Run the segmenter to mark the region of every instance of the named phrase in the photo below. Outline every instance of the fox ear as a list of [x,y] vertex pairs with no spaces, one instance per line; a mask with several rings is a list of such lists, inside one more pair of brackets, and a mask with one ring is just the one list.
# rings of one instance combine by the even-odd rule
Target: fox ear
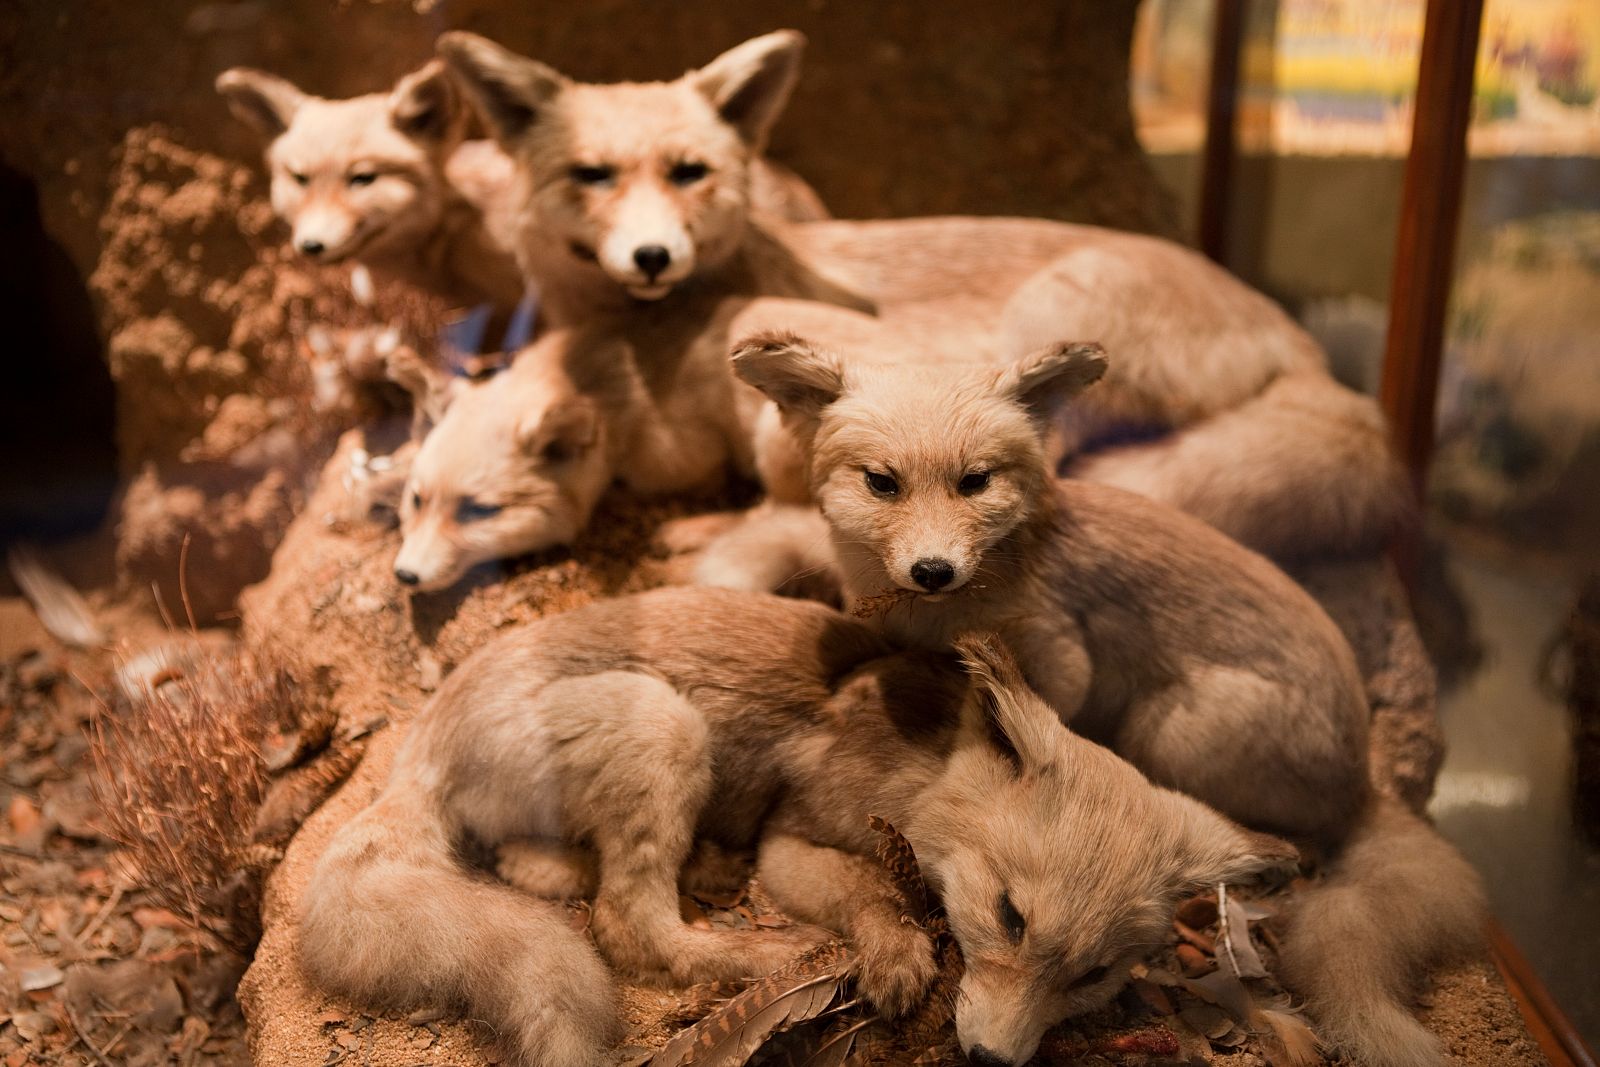
[[441,60],[433,59],[419,70],[406,75],[398,83],[390,96],[389,111],[392,124],[402,133],[416,140],[443,143],[453,139],[461,112],[456,90],[449,72]]
[[1041,769],[1053,763],[1059,747],[1060,733],[1064,728],[1056,714],[1028,684],[1013,656],[994,635],[963,635],[953,644],[973,686],[986,737],[1012,765],[1014,773],[1019,775],[1026,769]]
[[437,41],[436,49],[496,140],[508,148],[531,129],[538,120],[539,113],[568,83],[565,77],[546,65],[516,54],[481,36],[459,31],[444,33]]
[[1102,377],[1108,365],[1103,349],[1094,343],[1063,342],[1046,346],[1024,357],[1001,373],[997,381],[997,389],[1025,407],[1037,418],[1047,419],[1067,401]]
[[759,150],[786,103],[798,78],[799,67],[806,39],[796,30],[779,30],[747,41],[727,51],[702,68],[687,75],[691,84],[707,97],[723,119],[736,128],[744,140]]
[[1179,793],[1163,789],[1165,798],[1180,825],[1178,856],[1177,888],[1184,892],[1218,883],[1238,884],[1256,881],[1266,876],[1289,876],[1298,870],[1301,855],[1294,845],[1278,837],[1245,829],[1201,802]]
[[735,346],[731,358],[736,375],[771,399],[786,418],[814,418],[842,395],[845,385],[842,367],[834,357],[818,350],[809,342],[790,332],[767,332],[749,336]]
[[296,112],[309,97],[286,79],[254,69],[239,67],[224,71],[215,79],[216,90],[225,97],[232,114],[269,138],[276,138],[288,128]]
[[518,443],[526,455],[551,463],[559,463],[575,458],[594,445],[599,439],[600,417],[598,406],[592,398],[579,395],[560,401],[549,408],[535,413],[524,419],[518,429]]

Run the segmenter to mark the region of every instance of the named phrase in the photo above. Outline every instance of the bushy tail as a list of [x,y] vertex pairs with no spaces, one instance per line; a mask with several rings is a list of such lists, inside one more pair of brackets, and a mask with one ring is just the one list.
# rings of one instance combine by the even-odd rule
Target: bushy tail
[[1302,998],[1322,1040],[1364,1067],[1435,1067],[1445,1061],[1437,1041],[1413,1016],[1406,1005],[1429,966],[1470,953],[1479,945],[1486,907],[1480,878],[1462,856],[1421,819],[1393,799],[1373,799],[1325,882],[1299,893],[1280,947],[1280,979]]
[[1206,521],[1247,546],[1280,559],[1316,553],[1355,551],[1375,547],[1394,529],[1411,507],[1403,473],[1388,447],[1383,418],[1375,402],[1321,374],[1303,373],[1279,377],[1254,399],[1156,441],[1083,457],[1066,471],[1071,476],[1118,486],[1169,503]]
[[388,794],[340,830],[319,862],[305,893],[300,926],[301,953],[309,974],[323,988],[364,1004],[381,1006],[460,1005],[496,1028],[518,1063],[533,1067],[589,1067],[602,1061],[617,1036],[618,1018],[610,975],[591,945],[569,926],[560,909],[485,878],[473,877],[455,858],[446,828],[429,799]]

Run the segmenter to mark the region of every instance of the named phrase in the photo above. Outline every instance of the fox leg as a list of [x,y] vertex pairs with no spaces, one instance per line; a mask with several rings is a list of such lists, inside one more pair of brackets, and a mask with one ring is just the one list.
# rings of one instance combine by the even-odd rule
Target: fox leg
[[903,904],[880,865],[866,857],[815,844],[791,833],[770,831],[762,841],[757,870],[763,884],[790,917],[842,931],[851,939],[858,953],[858,988],[885,1014],[898,1016],[921,1001],[936,971],[932,942],[924,931],[904,917]]
[[593,897],[597,883],[596,861],[592,851],[559,841],[529,838],[505,841],[497,848],[495,869],[499,877],[513,886],[532,895],[549,899],[571,899]]
[[591,927],[602,953],[619,968],[641,978],[681,985],[764,974],[824,938],[820,931],[795,928],[770,935],[690,928],[681,919],[678,904],[678,877],[691,853],[694,828],[709,797],[712,779],[707,725],[699,710],[663,680],[632,672],[614,671],[554,683],[544,689],[544,722],[560,739],[562,803],[573,834],[591,843],[598,858],[599,880]]

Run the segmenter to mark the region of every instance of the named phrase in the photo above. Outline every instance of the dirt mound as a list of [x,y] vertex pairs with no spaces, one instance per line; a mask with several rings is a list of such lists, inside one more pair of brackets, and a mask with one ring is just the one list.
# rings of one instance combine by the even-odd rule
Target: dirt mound
[[[416,1063],[478,1065],[493,1061],[488,1036],[467,1023],[373,1016],[310,988],[300,974],[294,920],[302,887],[332,834],[376,795],[407,725],[446,671],[505,627],[591,601],[660,584],[681,572],[684,563],[652,552],[651,532],[659,521],[682,510],[615,503],[596,519],[593,535],[580,548],[477,573],[460,590],[429,597],[408,597],[389,575],[398,538],[373,526],[329,524],[347,505],[337,455],[307,509],[287,534],[270,578],[243,597],[246,643],[287,642],[330,670],[345,729],[381,723],[356,774],[301,829],[267,888],[263,942],[240,990],[257,1063],[321,1065],[336,1051],[358,1054],[375,1067],[404,1067]],[[1373,771],[1377,783],[1419,805],[1429,793],[1440,753],[1430,670],[1385,567],[1373,561],[1315,566],[1300,577],[1324,602],[1355,645],[1374,706]],[[1437,986],[1428,1013],[1462,1063],[1540,1064],[1493,969],[1481,961],[1454,970]],[[649,1047],[663,1043],[675,997],[660,990],[632,988],[624,996],[632,1045]],[[1127,1006],[1089,1024],[1103,1030],[1149,1024]],[[1264,1062],[1249,1041],[1212,1062],[1243,1065]]]

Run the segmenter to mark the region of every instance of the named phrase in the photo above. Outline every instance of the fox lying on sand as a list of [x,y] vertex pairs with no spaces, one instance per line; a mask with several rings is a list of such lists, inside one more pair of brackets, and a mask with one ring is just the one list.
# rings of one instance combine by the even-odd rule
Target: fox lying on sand
[[[754,418],[754,393],[742,398],[726,397],[718,411],[687,415],[658,405],[643,387],[627,344],[592,331],[556,330],[517,354],[509,370],[480,383],[452,382],[447,407],[412,459],[399,510],[403,542],[394,566],[398,581],[426,592],[450,587],[475,565],[570,543],[584,528],[605,490],[616,481],[645,496],[717,488],[731,464],[750,465],[749,453],[731,457],[723,441],[745,435],[719,430],[717,416]],[[707,399],[705,391],[694,391],[696,402]]]
[[[504,228],[494,222],[514,181],[511,162],[493,141],[467,138],[469,113],[441,62],[435,60],[401,79],[392,91],[333,101],[309,95],[282,78],[249,68],[232,68],[218,77],[217,86],[236,115],[270,139],[266,154],[274,209],[292,227],[294,251],[320,264],[356,260],[467,306],[486,301],[508,311],[520,300],[526,287],[512,251],[495,237]],[[763,159],[751,165],[751,200],[755,209],[798,220],[827,218],[827,212],[811,188],[795,174]]]
[[[846,606],[871,617],[874,627],[900,647],[946,651],[966,632],[994,633],[1014,652],[1028,681],[1073,730],[1109,745],[1159,784],[1197,797],[1234,820],[1342,851],[1327,892],[1305,907],[1304,936],[1284,946],[1288,984],[1306,997],[1324,1036],[1368,1064],[1439,1063],[1436,1044],[1398,1002],[1416,973],[1436,956],[1474,942],[1482,904],[1476,877],[1455,852],[1409,813],[1373,794],[1367,778],[1367,702],[1353,654],[1332,621],[1305,592],[1272,564],[1195,519],[1118,489],[1051,476],[1040,441],[1056,410],[1104,374],[1107,360],[1094,345],[1049,344],[1008,368],[932,374],[917,365],[854,360],[790,333],[746,339],[733,358],[739,375],[774,399],[810,460],[811,486],[833,538]],[[1301,951],[1296,945],[1323,945],[1326,956]],[[1324,941],[1340,930],[1337,949]]]
[[[1151,785],[1123,760],[1062,728],[998,646],[977,638],[960,645],[965,668],[940,655],[894,653],[865,626],[812,603],[714,590],[671,589],[605,602],[537,622],[482,649],[449,677],[400,750],[388,783],[372,805],[336,834],[305,891],[300,946],[309,973],[326,988],[364,1003],[409,1004],[458,1000],[498,1029],[524,1064],[597,1065],[619,1030],[604,967],[556,907],[467,871],[457,850],[519,838],[542,838],[550,869],[566,849],[586,851],[599,861],[591,930],[602,955],[626,974],[680,984],[765,973],[827,934],[805,926],[764,933],[693,929],[679,918],[678,878],[696,836],[735,850],[760,846],[759,877],[789,916],[847,933],[859,953],[858,989],[888,1015],[918,1002],[936,970],[926,932],[904,921],[874,849],[868,815],[886,817],[906,835],[945,907],[967,963],[956,1020],[963,1047],[976,1064],[1022,1064],[1051,1024],[1107,1003],[1151,944],[1163,941],[1177,901],[1198,887],[1294,868],[1294,846],[1238,827],[1195,800]],[[581,863],[544,884],[571,892],[585,880]]]
[[539,284],[554,322],[605,323],[630,339],[652,390],[689,367],[705,381],[727,371],[719,308],[730,298],[788,297],[937,322],[946,334],[1005,356],[1017,356],[1059,336],[1097,339],[1119,354],[1119,363],[1081,412],[1083,446],[1116,439],[1130,426],[1159,440],[1085,455],[1086,476],[1170,500],[1256,548],[1276,554],[1350,549],[1378,542],[1404,508],[1403,487],[1375,403],[1334,383],[1314,342],[1278,308],[1202,257],[1171,242],[1092,227],[1026,219],[958,218],[788,224],[751,217],[744,180],[796,79],[803,37],[789,30],[754,38],[671,83],[586,85],[470,33],[446,33],[437,46],[517,173],[500,237]]

